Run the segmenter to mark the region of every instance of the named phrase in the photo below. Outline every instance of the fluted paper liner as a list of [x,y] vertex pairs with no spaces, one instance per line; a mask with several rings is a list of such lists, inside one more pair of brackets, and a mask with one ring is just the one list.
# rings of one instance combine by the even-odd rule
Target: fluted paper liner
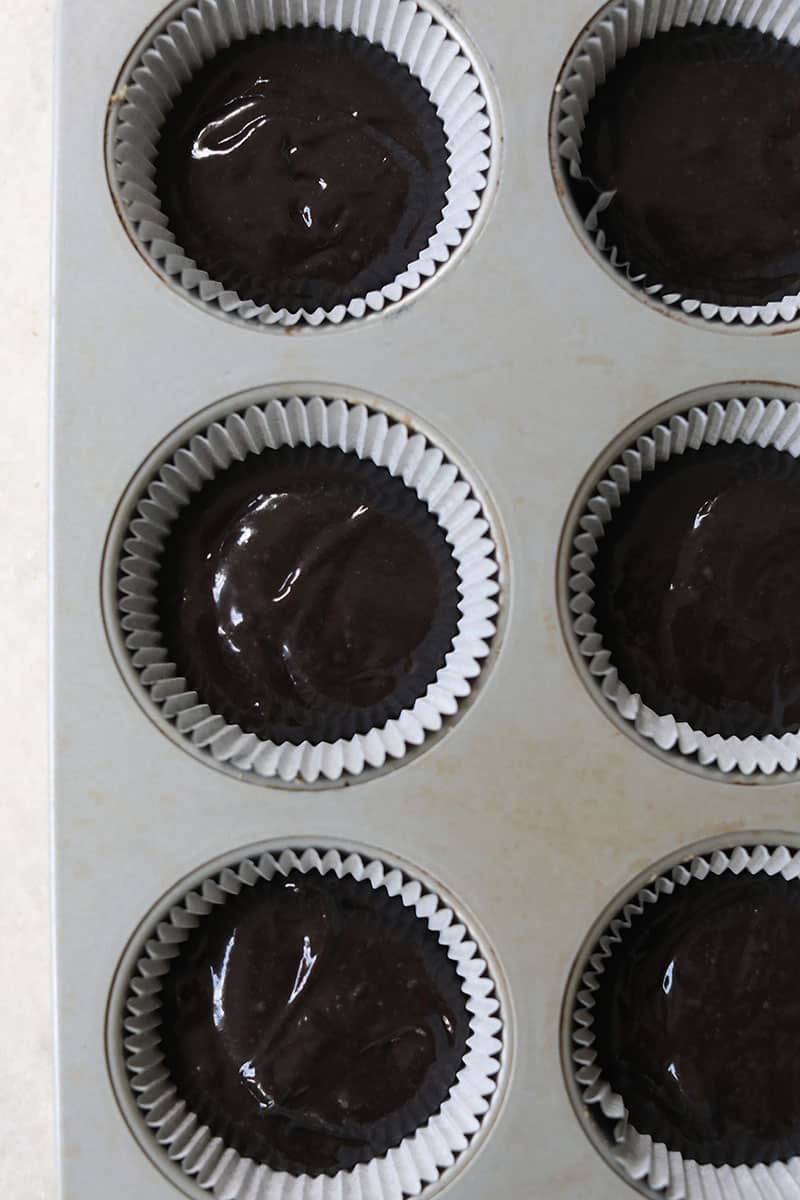
[[[616,64],[643,41],[674,28],[705,24],[721,24],[756,29],[796,46],[800,41],[800,0],[621,0],[604,8],[584,34],[568,60],[560,82],[555,115],[558,154],[569,177],[582,180],[581,151],[586,118],[594,96]],[[599,217],[616,195],[613,191],[602,193],[583,223],[599,254],[641,291],[668,306],[705,321],[752,326],[796,321],[800,315],[800,293],[761,305],[725,306],[671,290],[662,282],[635,271],[601,229]]]
[[603,642],[603,636],[594,613],[595,559],[604,531],[635,482],[674,455],[723,442],[772,447],[800,458],[800,404],[754,398],[746,402],[737,399],[696,407],[661,424],[624,451],[613,465],[606,468],[579,520],[572,544],[569,585],[573,632],[581,656],[606,701],[643,736],[663,750],[697,758],[703,766],[712,766],[726,773],[737,770],[746,775],[796,771],[800,762],[800,733],[741,738],[707,734],[668,714],[658,714],[628,689]]
[[[210,878],[171,909],[167,917],[147,932],[129,989],[122,1023],[127,1076],[142,1118],[165,1154],[192,1180],[221,1200],[356,1200],[397,1200],[417,1194],[440,1177],[468,1147],[491,1108],[502,1051],[502,1014],[488,967],[468,929],[440,897],[398,869],[353,853],[310,849],[296,852],[288,849],[247,860]],[[332,1176],[295,1176],[268,1168],[225,1146],[180,1097],[167,1072],[161,1041],[161,979],[191,932],[215,906],[257,882],[294,871],[351,876],[400,899],[437,935],[438,941],[457,972],[469,1017],[467,1048],[453,1088],[437,1114],[383,1156]]]
[[659,877],[624,904],[592,950],[581,977],[572,1016],[573,1072],[585,1105],[598,1106],[604,1117],[614,1124],[611,1136],[614,1158],[629,1178],[665,1195],[672,1200],[800,1200],[800,1158],[750,1166],[703,1166],[633,1128],[623,1098],[603,1079],[597,1060],[593,1027],[596,994],[602,987],[605,965],[644,909],[692,881],[724,873],[782,875],[787,881],[800,878],[800,854],[781,846],[772,850],[761,846],[719,851],[696,858]]
[[[472,225],[488,178],[491,145],[490,120],[481,84],[466,52],[434,15],[414,0],[200,0],[148,33],[136,51],[116,90],[109,122],[107,152],[110,179],[126,228],[157,272],[194,298],[256,324],[290,326],[302,322],[315,326],[376,313],[417,289],[449,259]],[[169,228],[155,188],[155,162],[160,131],[172,102],[196,70],[217,52],[247,36],[278,28],[315,25],[350,33],[381,46],[409,69],[429,94],[443,124],[447,142],[449,184],[440,221],[427,246],[406,269],[383,286],[329,309],[274,309],[224,287],[186,255]]]
[[[119,569],[119,618],[130,660],[165,721],[174,721],[178,731],[215,760],[260,777],[313,783],[322,777],[332,782],[403,757],[410,747],[419,746],[457,714],[460,704],[471,692],[496,631],[498,583],[496,550],[486,516],[456,466],[421,434],[361,405],[295,397],[236,412],[194,437],[163,465],[139,502],[125,537]],[[459,612],[457,631],[436,678],[411,706],[381,727],[332,742],[275,743],[246,732],[211,710],[169,659],[158,622],[157,589],[160,559],[172,522],[204,484],[236,461],[284,446],[332,446],[373,462],[404,482],[429,509],[445,533],[458,572]]]

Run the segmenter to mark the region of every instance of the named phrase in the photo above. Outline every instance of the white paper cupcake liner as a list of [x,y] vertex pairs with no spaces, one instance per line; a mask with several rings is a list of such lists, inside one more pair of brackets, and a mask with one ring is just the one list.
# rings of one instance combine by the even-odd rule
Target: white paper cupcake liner
[[[142,936],[142,952],[127,990],[122,1032],[128,1079],[141,1119],[163,1152],[189,1179],[221,1200],[381,1200],[397,1200],[420,1193],[458,1160],[476,1136],[493,1104],[503,1048],[501,1008],[488,967],[468,929],[441,898],[398,869],[353,853],[312,849],[296,852],[288,849],[247,860],[208,879],[171,908],[168,916]],[[458,974],[470,1020],[466,1052],[449,1095],[437,1114],[383,1156],[330,1177],[291,1176],[244,1157],[217,1138],[183,1102],[168,1074],[161,1043],[161,980],[185,940],[214,908],[260,880],[295,871],[329,873],[364,881],[403,901],[434,933]]]
[[593,949],[582,972],[572,1017],[573,1071],[583,1102],[589,1107],[597,1106],[607,1120],[614,1123],[611,1136],[613,1158],[629,1178],[672,1200],[800,1200],[800,1158],[752,1166],[703,1166],[633,1128],[623,1099],[602,1076],[595,1048],[594,1018],[595,996],[602,986],[606,964],[644,909],[692,881],[724,873],[781,875],[789,881],[800,878],[800,854],[783,846],[773,849],[742,846],[697,857],[660,876],[625,902]]
[[[196,300],[255,324],[289,326],[302,322],[315,326],[376,313],[417,289],[448,261],[473,224],[487,183],[492,142],[487,103],[480,80],[465,48],[422,2],[411,0],[200,0],[197,4],[176,9],[137,46],[115,89],[107,136],[109,177],[127,230],[158,274]],[[169,228],[155,189],[155,162],[161,126],[175,98],[199,67],[234,41],[275,28],[313,25],[352,33],[382,47],[407,67],[429,93],[445,129],[450,176],[441,219],[427,246],[403,272],[380,288],[329,309],[291,311],[260,305],[215,281],[186,255]]]
[[638,733],[664,751],[673,751],[725,772],[738,771],[746,775],[796,771],[800,762],[800,733],[741,738],[707,734],[668,714],[658,714],[627,688],[603,642],[594,612],[595,560],[605,529],[634,483],[669,458],[708,445],[737,442],[775,448],[800,457],[800,404],[754,398],[746,402],[736,399],[693,408],[684,414],[677,414],[628,447],[610,467],[606,467],[578,523],[572,543],[569,583],[572,628],[577,647],[594,685],[600,688],[603,697]]
[[[472,691],[496,632],[499,590],[497,554],[488,519],[456,466],[421,434],[359,404],[295,397],[236,412],[190,439],[160,470],[139,502],[128,527],[118,567],[119,617],[126,648],[140,681],[165,722],[174,722],[179,733],[215,761],[260,778],[313,784],[321,777],[332,782],[398,760],[452,720]],[[372,462],[403,481],[429,509],[444,532],[457,569],[460,613],[456,634],[435,679],[411,706],[381,727],[334,742],[292,744],[264,740],[215,714],[169,660],[159,627],[156,595],[161,554],[172,523],[203,485],[235,462],[282,446],[335,447]]]
[[[589,26],[571,54],[562,75],[554,111],[557,152],[566,173],[574,179],[582,179],[581,153],[586,117],[595,94],[619,60],[645,40],[676,27],[705,24],[723,24],[753,28],[796,46],[800,41],[800,0],[620,0],[605,7]],[[584,222],[585,231],[598,253],[641,292],[673,309],[705,321],[752,326],[796,321],[800,315],[800,294],[787,296],[780,301],[748,306],[724,306],[666,289],[664,284],[634,270],[605,235],[599,223],[600,214],[611,204],[615,192],[602,193]]]

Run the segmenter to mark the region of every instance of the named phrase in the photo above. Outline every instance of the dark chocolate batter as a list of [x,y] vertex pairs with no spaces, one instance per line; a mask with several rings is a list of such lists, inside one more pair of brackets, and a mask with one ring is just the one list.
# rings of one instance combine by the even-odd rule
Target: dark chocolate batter
[[455,967],[433,933],[400,900],[353,879],[295,873],[250,887],[202,920],[164,977],[162,1033],[168,1068],[180,1094],[224,1141],[242,1154],[293,1173],[331,1173],[385,1153],[439,1110],[453,1085],[464,1054],[469,1020]]
[[599,630],[624,683],[660,715],[670,713],[709,734],[777,736],[800,729],[800,466],[789,453],[736,443],[686,452],[659,466],[633,487],[608,526],[596,560],[595,609]]
[[635,272],[697,299],[725,304],[758,304],[800,292],[800,50],[756,30],[705,25],[677,29],[658,35],[624,56],[591,103],[583,140],[582,171],[594,187],[575,184],[585,213],[596,201],[598,191],[617,191],[610,207],[599,215],[600,226]]
[[170,227],[188,254],[214,278],[256,302],[291,307],[339,304],[389,282],[409,265],[427,245],[441,218],[449,178],[444,127],[422,85],[391,55],[361,38],[331,30],[294,28],[248,37],[213,57],[186,86],[166,120],[159,144],[156,184]]
[[457,568],[442,528],[415,494],[389,472],[336,449],[284,449],[251,456],[223,472],[191,501],[174,525],[165,546],[158,590],[161,627],[170,655],[201,697],[229,720],[262,737],[295,742],[333,740],[383,724],[423,695],[444,662],[459,623]]
[[800,939],[800,883],[746,873],[740,877],[728,874],[690,883],[645,909],[616,948],[602,978],[595,1011],[596,1046],[603,1075],[623,1098],[635,1128],[700,1163],[742,1165],[786,1159],[800,1153],[800,979],[797,956]]

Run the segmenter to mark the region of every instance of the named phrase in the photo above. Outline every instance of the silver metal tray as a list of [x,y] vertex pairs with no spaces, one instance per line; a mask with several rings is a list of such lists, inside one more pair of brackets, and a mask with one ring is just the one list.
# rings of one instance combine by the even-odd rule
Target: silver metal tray
[[[162,1200],[178,1194],[141,1151],[115,1101],[103,1035],[116,968],[141,918],[183,877],[234,849],[258,843],[366,845],[439,881],[473,917],[507,990],[507,1059],[503,1104],[478,1155],[441,1181],[460,1200],[483,1200],[488,1195],[604,1200],[630,1193],[581,1132],[563,1078],[559,1049],[562,1000],[574,957],[599,914],[633,877],[683,844],[756,830],[798,830],[798,784],[752,786],[679,769],[633,742],[591,701],[571,661],[559,624],[555,580],[563,522],[588,468],[626,426],[679,393],[729,382],[724,394],[791,396],[798,344],[793,337],[700,329],[654,312],[613,282],[588,255],[563,213],[549,163],[548,125],[553,89],[569,47],[595,10],[591,0],[458,2],[448,8],[487,64],[499,116],[497,187],[479,234],[459,260],[398,309],[336,329],[296,333],[251,329],[209,316],[166,287],[135,252],[114,209],[105,175],[104,128],[113,81],[132,46],[160,10],[159,0],[60,0],[57,85],[52,532],[52,736],[60,1167],[63,1200]],[[245,389],[280,384],[290,396],[302,379],[321,393],[362,389],[439,430],[480,480],[500,520],[505,549],[505,633],[486,685],[460,724],[415,760],[351,788],[305,791],[251,786],[184,753],[143,714],[117,670],[102,621],[100,564],[115,509],[130,480],[156,444],[198,411]]]

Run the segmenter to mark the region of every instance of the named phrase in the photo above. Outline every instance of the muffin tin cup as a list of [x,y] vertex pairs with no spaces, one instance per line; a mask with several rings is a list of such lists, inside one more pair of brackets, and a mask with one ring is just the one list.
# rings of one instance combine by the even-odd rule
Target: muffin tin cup
[[[800,0],[777,0],[773,3],[736,0],[620,0],[605,7],[584,32],[569,57],[558,86],[553,114],[555,149],[562,171],[575,180],[582,180],[582,141],[586,118],[595,95],[617,63],[643,41],[674,28],[704,24],[740,26],[759,30],[796,46],[800,40]],[[602,230],[601,215],[614,199],[615,192],[601,192],[586,218],[576,217],[588,240],[599,256],[643,296],[698,320],[718,325],[756,327],[797,321],[800,316],[800,293],[759,305],[721,305],[680,293],[646,274],[637,272]]]
[[[415,0],[200,0],[198,4],[177,6],[137,44],[114,89],[107,132],[107,170],[120,215],[135,244],[161,277],[192,300],[256,326],[334,325],[376,313],[418,289],[449,260],[474,224],[488,180],[492,141],[486,96],[473,64],[446,24]],[[217,53],[240,39],[274,29],[313,25],[357,35],[393,54],[426,89],[442,121],[447,143],[449,182],[440,220],[425,249],[392,280],[330,308],[273,308],[226,288],[186,254],[170,229],[155,187],[155,166],[160,130],[175,98],[197,70]]]
[[593,1013],[596,995],[602,987],[606,963],[645,909],[693,881],[725,873],[780,876],[790,881],[800,878],[800,852],[783,847],[740,846],[701,854],[663,874],[621,902],[618,911],[598,939],[580,972],[571,1017],[570,1069],[582,1104],[601,1113],[607,1124],[602,1138],[622,1175],[650,1194],[664,1194],[671,1200],[765,1200],[800,1196],[800,1159],[760,1164],[753,1166],[722,1166],[702,1165],[633,1128],[622,1096],[614,1091],[597,1064]]
[[737,771],[746,776],[796,772],[800,763],[800,733],[741,738],[707,734],[672,715],[657,713],[627,687],[603,642],[603,632],[594,613],[595,559],[607,526],[635,482],[675,455],[724,442],[771,447],[789,453],[796,460],[800,455],[800,404],[774,399],[766,401],[756,397],[745,401],[735,399],[715,402],[674,415],[628,446],[610,466],[605,466],[570,537],[571,549],[568,584],[571,631],[576,650],[593,690],[599,688],[604,704],[616,710],[621,718],[661,751],[668,751],[726,774]]
[[[119,621],[129,661],[163,722],[174,722],[178,733],[213,761],[258,779],[313,784],[321,779],[335,782],[403,758],[410,748],[421,746],[456,716],[463,701],[470,696],[497,631],[499,582],[497,554],[488,519],[455,465],[421,434],[360,404],[295,397],[235,411],[189,439],[160,469],[143,496],[139,496],[125,532],[120,559],[109,564],[117,577]],[[332,742],[271,742],[246,732],[214,711],[171,663],[158,624],[157,591],[161,554],[172,523],[201,487],[236,461],[283,446],[332,446],[370,461],[402,480],[435,517],[445,534],[458,572],[459,623],[441,669],[413,705],[380,727]]]
[[[294,1200],[401,1200],[436,1182],[468,1148],[494,1103],[503,1049],[503,1018],[490,971],[468,929],[442,898],[399,869],[357,853],[311,848],[303,850],[266,851],[207,878],[175,904],[161,921],[139,932],[141,954],[126,990],[121,1021],[127,1083],[138,1114],[138,1134],[146,1140],[149,1150],[164,1156],[201,1189],[225,1200],[270,1200],[291,1195]],[[161,979],[193,929],[216,907],[262,880],[294,872],[315,872],[368,881],[375,890],[400,898],[433,933],[457,972],[469,1017],[467,1047],[455,1082],[438,1112],[383,1156],[331,1176],[288,1175],[242,1156],[209,1129],[181,1098],[167,1071],[161,1041]]]

